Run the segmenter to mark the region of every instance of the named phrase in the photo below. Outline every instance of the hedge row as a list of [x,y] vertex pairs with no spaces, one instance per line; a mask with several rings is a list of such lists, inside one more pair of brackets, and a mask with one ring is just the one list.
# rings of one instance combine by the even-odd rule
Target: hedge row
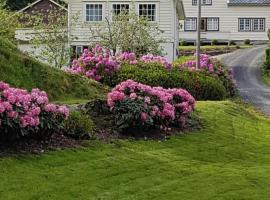
[[180,70],[175,68],[171,70],[166,70],[162,65],[158,64],[149,64],[145,65],[134,65],[124,64],[118,72],[112,75],[105,78],[104,83],[112,87],[125,80],[131,79],[135,81],[152,86],[160,86],[166,88],[181,88],[185,89],[189,92],[194,96],[196,100],[221,100],[227,97],[225,88],[220,81],[212,77],[208,76],[203,73],[194,71]]

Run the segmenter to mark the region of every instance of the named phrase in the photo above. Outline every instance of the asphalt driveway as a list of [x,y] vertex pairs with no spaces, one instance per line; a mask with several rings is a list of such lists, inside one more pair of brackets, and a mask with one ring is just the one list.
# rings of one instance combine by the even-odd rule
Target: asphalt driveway
[[247,102],[252,104],[267,115],[270,115],[270,87],[263,82],[261,78],[261,67],[264,60],[264,52],[267,46],[259,46],[249,49],[238,50],[238,51],[225,55],[217,57],[224,62],[228,66],[233,67],[238,88],[240,96]]

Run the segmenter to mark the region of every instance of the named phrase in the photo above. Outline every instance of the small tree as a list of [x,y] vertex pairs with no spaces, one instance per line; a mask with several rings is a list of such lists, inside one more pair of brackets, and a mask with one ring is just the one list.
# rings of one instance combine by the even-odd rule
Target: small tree
[[[51,9],[47,11],[42,11],[38,13],[34,13],[31,15],[25,16],[27,23],[26,25],[32,27],[34,31],[31,38],[30,42],[34,47],[35,49],[39,49],[40,53],[36,56],[43,60],[47,60],[48,63],[57,68],[61,68],[62,66],[66,64],[70,57],[70,51],[67,45],[68,43],[68,32],[67,21],[68,23],[67,14],[63,10],[55,9]],[[25,21],[25,19],[22,20]]]
[[17,28],[19,23],[18,22],[18,14],[15,14],[4,9],[1,9],[0,7],[0,37],[9,39],[10,40],[14,40],[15,32],[16,28]]
[[105,22],[99,22],[95,24],[90,27],[90,34],[91,32],[90,40],[95,42],[99,42],[105,47],[112,50],[114,55],[117,51],[126,52],[133,52],[138,56],[146,53],[150,53],[158,55],[162,53],[159,43],[163,42],[163,39],[161,37],[161,32],[162,32],[156,24],[150,22],[145,18],[140,17],[134,13],[129,13],[123,12],[118,15],[114,16],[112,21],[107,17],[105,18]]

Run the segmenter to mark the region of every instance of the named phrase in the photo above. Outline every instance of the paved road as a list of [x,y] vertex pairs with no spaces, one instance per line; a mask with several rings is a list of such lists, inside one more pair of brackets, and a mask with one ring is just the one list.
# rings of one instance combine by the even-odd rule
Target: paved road
[[260,68],[262,65],[264,58],[264,53],[266,46],[258,46],[251,49],[247,49],[241,50],[219,57],[226,65],[234,68],[235,77],[237,84],[240,96],[247,102],[252,104],[267,115],[270,115],[270,87],[263,83],[261,79],[261,72]]

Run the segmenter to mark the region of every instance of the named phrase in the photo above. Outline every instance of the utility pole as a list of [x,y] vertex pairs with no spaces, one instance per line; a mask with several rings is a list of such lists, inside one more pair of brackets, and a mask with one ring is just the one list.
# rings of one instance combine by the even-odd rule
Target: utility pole
[[197,0],[198,11],[197,24],[197,40],[196,55],[196,69],[199,69],[200,67],[200,53],[201,37],[201,0]]

